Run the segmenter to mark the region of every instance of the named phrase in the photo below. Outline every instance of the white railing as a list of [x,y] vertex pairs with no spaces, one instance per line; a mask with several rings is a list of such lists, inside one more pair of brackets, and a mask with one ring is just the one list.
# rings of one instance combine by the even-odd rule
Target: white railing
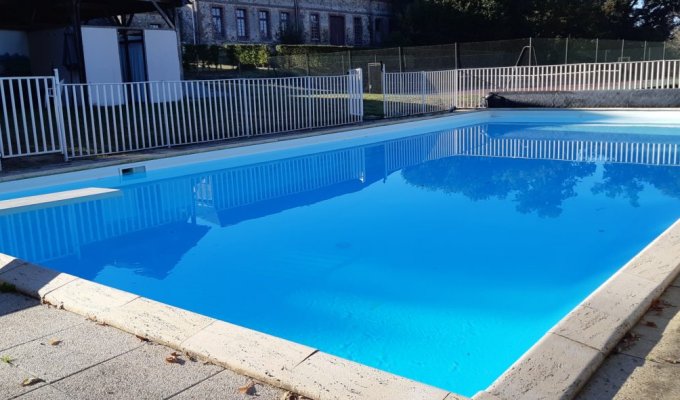
[[659,166],[680,166],[680,147],[677,143],[665,142],[659,137],[650,136],[648,141],[631,140],[627,138],[611,139],[601,136],[595,136],[591,139],[577,138],[567,138],[551,139],[547,136],[532,138],[529,131],[527,137],[489,136],[487,125],[475,125],[442,132],[395,140],[385,144],[385,169],[388,174],[406,167],[440,159],[457,156],[469,156],[557,161],[578,162],[598,162],[636,165]]
[[121,84],[63,84],[64,131],[66,147],[69,157],[73,158],[248,137],[355,123],[362,120],[361,100],[352,90],[361,83],[361,75],[353,72],[348,75],[336,76],[191,81],[125,83]]
[[350,70],[348,75],[328,76],[194,81],[175,81],[99,84],[60,84],[56,70],[54,77],[0,78],[0,158],[62,152],[67,159],[263,135],[356,123],[363,119],[363,87],[361,70]]
[[450,110],[456,105],[457,70],[452,70],[440,71],[395,73],[383,73],[384,112],[386,117],[419,114]]
[[475,108],[482,107],[485,96],[492,92],[515,91],[566,91],[659,89],[678,88],[680,84],[680,60],[657,61],[558,65],[511,67],[464,69],[445,71],[406,73],[383,73],[384,109],[386,117],[410,115],[440,111],[447,111],[453,108]]
[[48,153],[61,152],[59,117],[60,116],[59,105],[54,96],[54,92],[57,82],[55,77],[21,77],[19,78],[0,78],[0,158],[7,158]]

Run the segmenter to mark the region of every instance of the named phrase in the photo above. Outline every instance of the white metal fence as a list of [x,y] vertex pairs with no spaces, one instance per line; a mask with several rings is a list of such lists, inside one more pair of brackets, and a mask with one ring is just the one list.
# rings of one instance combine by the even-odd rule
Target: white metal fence
[[678,88],[680,83],[680,60],[665,60],[659,61],[556,65],[463,69],[445,71],[406,73],[383,73],[384,103],[385,116],[390,117],[449,110],[453,108],[475,108],[483,106],[483,99],[489,92],[506,91],[570,91],[603,90],[659,89]]
[[356,123],[363,119],[363,88],[361,70],[351,70],[348,75],[282,78],[147,82],[102,84],[61,84],[55,72],[55,77],[17,78],[0,79],[0,155],[4,158],[58,152],[63,153],[66,158],[74,158],[254,136]]
[[59,117],[60,116],[59,105],[54,96],[56,84],[56,77],[23,77],[19,78],[0,78],[0,158],[6,158],[37,154],[61,152]]

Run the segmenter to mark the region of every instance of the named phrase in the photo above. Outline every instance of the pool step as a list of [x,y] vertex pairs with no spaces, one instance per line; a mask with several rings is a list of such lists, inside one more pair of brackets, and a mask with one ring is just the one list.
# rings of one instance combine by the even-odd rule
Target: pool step
[[55,207],[69,204],[73,204],[106,198],[116,196],[122,193],[117,189],[91,187],[86,188],[32,196],[24,197],[15,199],[0,201],[0,215],[5,215],[19,213],[39,209]]

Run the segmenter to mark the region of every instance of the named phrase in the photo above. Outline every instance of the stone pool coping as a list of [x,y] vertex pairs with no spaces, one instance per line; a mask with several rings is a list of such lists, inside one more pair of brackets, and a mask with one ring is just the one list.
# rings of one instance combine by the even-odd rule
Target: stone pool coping
[[392,400],[406,398],[414,400],[465,400],[466,397],[322,352],[313,348],[158,302],[68,274],[55,271],[0,253],[0,282],[12,285],[21,293],[38,298],[43,302],[171,347],[272,385],[317,400],[360,399]]

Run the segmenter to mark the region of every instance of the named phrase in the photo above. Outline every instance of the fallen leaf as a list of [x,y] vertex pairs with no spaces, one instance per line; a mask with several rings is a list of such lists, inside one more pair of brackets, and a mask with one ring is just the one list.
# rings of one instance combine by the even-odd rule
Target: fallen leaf
[[172,352],[171,355],[171,356],[178,357],[181,355],[176,352]]
[[53,346],[56,346],[62,343],[62,341],[57,339],[50,339],[48,343]]
[[619,343],[616,349],[619,353],[625,350],[628,350],[633,344],[639,340],[641,336],[639,334],[632,332],[628,332],[624,337]]
[[165,358],[166,363],[167,362],[170,363],[179,363],[179,359],[175,356],[171,355]]
[[139,335],[135,335],[138,339],[144,342],[148,342],[151,341],[147,338]]
[[657,326],[657,324],[652,321],[645,321],[644,324],[646,326],[656,328]]
[[238,388],[238,392],[244,394],[251,395],[255,395],[256,393],[255,383],[251,380],[249,383],[244,386]]
[[21,384],[21,385],[25,387],[27,386],[31,386],[41,382],[43,382],[45,381],[39,378],[34,377],[32,378],[28,378],[23,380]]

